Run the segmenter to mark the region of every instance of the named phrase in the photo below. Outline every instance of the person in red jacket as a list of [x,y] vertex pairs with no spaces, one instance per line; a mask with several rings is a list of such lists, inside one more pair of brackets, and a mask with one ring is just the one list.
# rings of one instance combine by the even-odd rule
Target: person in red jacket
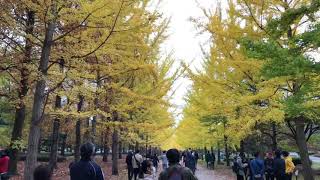
[[10,159],[5,150],[1,150],[0,153],[0,174],[5,173],[9,172],[8,171],[9,159]]

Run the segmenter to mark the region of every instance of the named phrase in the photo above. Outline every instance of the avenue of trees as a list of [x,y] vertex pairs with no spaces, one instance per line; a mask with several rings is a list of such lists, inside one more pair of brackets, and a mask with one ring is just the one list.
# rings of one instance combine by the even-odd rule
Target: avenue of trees
[[[183,147],[206,147],[214,146],[219,149],[225,149],[227,158],[230,150],[248,151],[245,146],[257,142],[260,147],[269,146],[268,151],[280,148],[279,141],[285,139],[289,139],[297,149],[301,157],[304,179],[314,180],[308,153],[308,141],[319,131],[320,107],[320,64],[319,59],[320,33],[319,14],[320,0],[241,0],[235,1],[229,0],[227,11],[219,7],[214,11],[203,10],[207,18],[205,22],[194,21],[200,32],[211,33],[211,44],[209,52],[204,50],[204,59],[202,69],[188,71],[188,76],[193,82],[192,90],[188,92],[187,105],[184,111],[184,117],[177,129],[176,136],[177,143]],[[262,143],[262,138],[266,138],[270,145]]]
[[[43,138],[50,139],[49,165],[52,171],[56,166],[59,148],[63,156],[66,145],[73,148],[75,161],[80,159],[79,149],[81,143],[91,141],[103,148],[106,155],[112,148],[112,174],[118,175],[118,154],[124,147],[132,149],[158,147],[162,146],[172,134],[174,121],[168,110],[170,97],[168,95],[172,85],[182,72],[172,70],[173,61],[171,56],[160,56],[160,46],[166,38],[166,31],[169,21],[159,13],[156,4],[151,5],[151,0],[0,0],[0,101],[1,123],[0,130],[2,147],[10,147],[10,172],[16,173],[20,153],[26,152],[24,179],[31,180],[33,170],[37,164],[39,145]],[[61,138],[63,142],[61,147]]]

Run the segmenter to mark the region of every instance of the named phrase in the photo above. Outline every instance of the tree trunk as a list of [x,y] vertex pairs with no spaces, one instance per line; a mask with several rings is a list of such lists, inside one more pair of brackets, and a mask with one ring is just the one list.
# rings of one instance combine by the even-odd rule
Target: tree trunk
[[277,142],[277,132],[276,125],[273,121],[272,126],[272,150],[275,151],[278,149]]
[[109,128],[106,128],[106,131],[104,133],[104,140],[103,145],[104,151],[103,158],[103,162],[107,162],[108,161],[109,147],[108,143],[109,139]]
[[[75,132],[76,136],[75,139],[76,139],[74,151],[74,157],[76,162],[80,160],[80,154],[81,138],[81,121],[79,118],[78,121],[76,123],[76,127]],[[83,110],[82,109],[84,102],[84,96],[80,95],[79,96],[79,102],[77,106],[77,110],[79,113]]]
[[49,162],[49,166],[51,174],[52,174],[54,169],[57,168],[58,150],[59,141],[59,137],[60,119],[58,118],[57,117],[54,121],[52,136],[51,149]]
[[[49,167],[52,175],[54,169],[57,168],[58,149],[59,145],[59,136],[60,120],[57,116],[53,123],[52,141],[51,142],[51,149],[49,163]],[[55,107],[56,109],[60,109],[61,107],[61,98],[58,94],[56,97]]]
[[244,142],[242,139],[240,142],[240,153],[243,154],[245,153]]
[[139,142],[137,141],[136,142],[134,151],[135,149],[135,151],[140,150],[139,147]]
[[[25,165],[24,178],[26,180],[33,180],[32,174],[37,162],[37,156],[38,144],[40,136],[40,126],[43,120],[43,115],[45,103],[46,96],[45,94],[46,82],[47,70],[50,57],[53,37],[56,23],[55,17],[49,21],[45,34],[45,37],[42,48],[40,60],[39,70],[41,75],[41,79],[37,81],[35,90],[34,97],[31,122],[29,134],[28,143],[27,153]],[[56,18],[56,5],[52,1],[52,13]]]
[[312,170],[308,152],[308,149],[304,132],[305,124],[305,122],[303,118],[297,118],[295,122],[296,128],[296,142],[299,149],[301,160],[301,164],[302,162],[303,169],[302,173],[305,180],[314,180],[313,170]]
[[224,136],[224,142],[225,154],[226,162],[227,166],[230,166],[229,151],[228,145],[227,140],[228,142],[228,137],[226,136]]
[[66,142],[67,136],[65,133],[64,136],[60,139],[62,139],[61,150],[61,156],[65,156]]
[[78,162],[80,159],[80,154],[81,138],[81,120],[78,120],[76,123],[76,127],[75,131],[76,135],[75,145],[74,154],[75,161]]
[[217,160],[218,164],[221,164],[221,160],[220,153],[221,155],[220,150],[220,144],[218,141],[218,145],[216,146],[218,146],[217,150],[217,154],[218,158],[217,156],[218,162]]
[[122,159],[122,143],[123,142],[119,141],[119,159]]
[[118,130],[115,129],[112,136],[112,175],[116,175],[120,174],[118,172],[118,153],[119,139]]
[[[27,67],[31,60],[32,48],[32,43],[28,35],[32,35],[34,30],[34,22],[35,24],[34,15],[35,13],[32,11],[27,11],[26,30],[25,29],[26,34],[25,41],[25,52],[23,62],[23,67],[20,72],[20,78],[21,76],[20,84],[19,93],[18,91],[19,102],[15,109],[15,119],[13,127],[11,139],[11,143],[9,144],[13,145],[16,141],[21,139],[22,138],[22,134],[25,118],[25,111],[26,107],[24,102],[24,98],[27,94],[29,89],[28,84],[29,71]],[[17,163],[19,159],[19,150],[17,149],[11,149],[10,157],[9,170],[10,173],[15,174],[17,173]]]

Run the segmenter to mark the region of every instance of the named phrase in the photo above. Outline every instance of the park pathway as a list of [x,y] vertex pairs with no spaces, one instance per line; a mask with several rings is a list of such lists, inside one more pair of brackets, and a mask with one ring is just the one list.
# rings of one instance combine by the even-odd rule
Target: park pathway
[[222,169],[213,170],[209,170],[206,168],[200,165],[198,165],[198,170],[196,171],[196,175],[198,179],[199,180],[235,180],[235,179],[231,171],[226,171]]

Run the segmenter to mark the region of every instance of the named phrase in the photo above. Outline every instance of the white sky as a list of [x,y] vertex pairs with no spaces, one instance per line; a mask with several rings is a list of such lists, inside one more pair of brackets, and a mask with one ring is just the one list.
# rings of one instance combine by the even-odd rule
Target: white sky
[[[203,7],[207,9],[213,9],[215,3],[216,5],[217,0],[164,0],[161,4],[161,9],[166,17],[171,17],[170,29],[168,31],[170,35],[168,40],[163,47],[163,51],[166,52],[174,51],[174,56],[177,61],[178,66],[182,61],[188,63],[192,63],[192,67],[200,67],[202,60],[202,55],[200,47],[200,44],[208,44],[208,35],[198,35],[193,23],[189,21],[190,17],[196,18],[203,17],[203,13],[200,7]],[[190,88],[191,82],[185,78],[180,78],[174,86],[177,90],[171,102],[176,106],[175,115],[176,119],[179,120],[181,119],[181,113],[185,104],[184,97]]]

